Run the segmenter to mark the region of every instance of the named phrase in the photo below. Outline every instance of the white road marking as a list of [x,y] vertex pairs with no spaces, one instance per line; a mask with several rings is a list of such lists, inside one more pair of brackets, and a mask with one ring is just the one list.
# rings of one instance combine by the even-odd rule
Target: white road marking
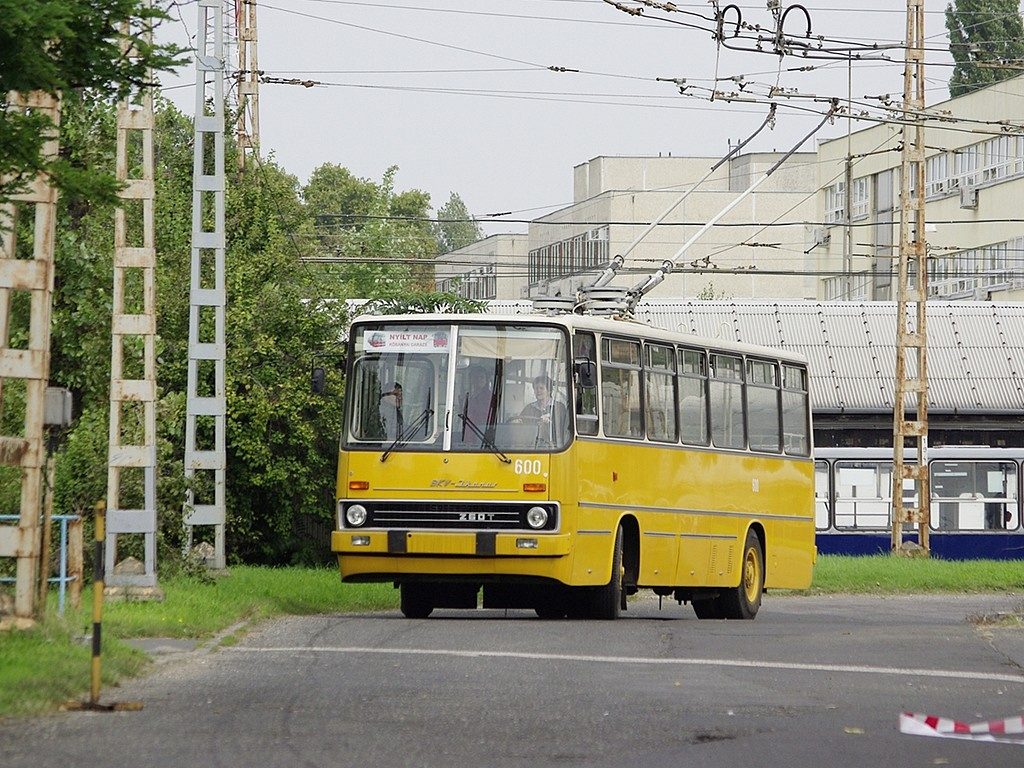
[[472,658],[496,658],[553,661],[571,661],[611,664],[678,666],[708,666],[821,672],[935,678],[946,678],[1024,684],[1024,675],[1017,675],[956,670],[787,662],[779,662],[710,658],[627,658],[593,655],[534,653],[477,650],[421,649],[316,646],[312,647],[255,647],[231,646],[220,649],[224,652],[241,653],[269,653],[292,654],[311,653],[442,656]]

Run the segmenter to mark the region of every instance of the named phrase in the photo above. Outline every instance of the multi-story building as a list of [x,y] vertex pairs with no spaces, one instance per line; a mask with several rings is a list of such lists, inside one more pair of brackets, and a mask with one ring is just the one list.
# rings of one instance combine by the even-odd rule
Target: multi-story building
[[450,291],[469,299],[494,300],[518,299],[524,296],[523,287],[526,282],[527,238],[525,234],[504,234],[496,234],[438,257],[435,268],[435,282],[439,291]]
[[[925,124],[925,212],[930,298],[1013,301],[1024,299],[1024,273],[1019,269],[1024,251],[1024,225],[1020,207],[1024,194],[1024,75],[930,107]],[[818,297],[825,300],[894,300],[899,241],[902,128],[893,121],[818,144],[820,196],[818,246],[810,254],[815,261],[807,267],[824,275]]]
[[[895,119],[819,143],[816,153],[795,153],[751,194],[736,200],[784,155],[777,153],[740,154],[708,175],[716,157],[596,157],[574,168],[574,204],[530,222],[528,235],[498,235],[442,257],[437,268],[439,286],[460,284],[462,293],[482,298],[513,299],[568,295],[593,282],[596,272],[618,254],[627,257],[613,284],[633,288],[669,260],[675,267],[664,282],[652,291],[651,298],[760,299],[806,299],[830,301],[894,301],[899,243],[902,127]],[[930,299],[1024,301],[1024,222],[1019,206],[1024,198],[1024,79],[1023,75],[930,107],[925,123],[925,197]],[[735,206],[705,233],[699,230],[729,205]],[[496,290],[472,294],[481,279]],[[495,280],[489,284],[488,266],[493,266]]]
[[782,152],[740,155],[708,175],[717,157],[598,157],[574,167],[574,204],[530,222],[527,235],[495,235],[437,258],[436,282],[440,290],[451,289],[473,298],[513,299],[572,294],[580,287],[592,282],[596,272],[618,254],[626,258],[613,283],[631,288],[671,259],[676,267],[654,294],[660,297],[761,297],[816,298],[816,282],[803,269],[812,240],[817,176],[813,153],[797,153],[729,211],[714,228],[702,234],[682,250],[707,222],[731,204],[783,157]]
[[[633,288],[669,260],[674,266],[668,277],[651,295],[662,297],[765,297],[814,298],[816,286],[804,269],[810,226],[815,214],[816,173],[814,153],[797,153],[764,180],[761,176],[783,158],[781,152],[740,155],[709,173],[718,159],[706,157],[597,157],[574,168],[574,204],[529,223],[528,283],[524,296],[568,295],[593,281],[594,271],[618,254],[626,258],[613,283]],[[729,206],[734,205],[713,228],[701,233],[702,227]],[[756,191],[742,194],[757,182]]]

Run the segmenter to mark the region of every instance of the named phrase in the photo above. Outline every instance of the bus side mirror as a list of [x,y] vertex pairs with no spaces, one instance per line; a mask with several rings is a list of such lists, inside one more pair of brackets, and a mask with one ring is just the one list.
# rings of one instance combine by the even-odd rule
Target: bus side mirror
[[313,367],[311,374],[311,393],[315,395],[321,395],[325,392],[326,378],[326,370],[321,367]]
[[583,358],[574,361],[576,379],[579,385],[585,388],[592,388],[596,386],[596,366],[591,359]]

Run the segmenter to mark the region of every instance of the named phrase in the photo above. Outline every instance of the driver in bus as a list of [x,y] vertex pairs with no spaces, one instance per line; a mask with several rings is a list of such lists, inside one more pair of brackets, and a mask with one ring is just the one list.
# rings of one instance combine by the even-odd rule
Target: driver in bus
[[548,425],[554,424],[557,429],[562,429],[567,422],[567,412],[565,404],[555,401],[552,397],[552,382],[550,377],[546,375],[538,375],[533,381],[533,387],[536,401],[526,405],[517,418],[513,419],[511,423],[538,423]]

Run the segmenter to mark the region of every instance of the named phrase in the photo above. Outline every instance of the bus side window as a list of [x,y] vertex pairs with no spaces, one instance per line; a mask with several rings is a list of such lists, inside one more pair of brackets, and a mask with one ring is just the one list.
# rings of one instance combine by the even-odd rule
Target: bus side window
[[645,346],[645,402],[648,439],[666,442],[676,442],[677,436],[676,380],[675,352],[674,347],[650,344]]
[[749,445],[752,450],[779,453],[782,449],[780,384],[778,373],[778,367],[774,362],[746,359],[746,382],[745,391],[749,441]]
[[798,456],[810,456],[811,437],[809,425],[810,421],[810,407],[808,389],[808,378],[806,369],[788,365],[782,365],[782,417],[784,441],[784,449],[787,454]]
[[[576,425],[577,434],[584,435],[597,435],[599,431],[598,404],[598,388],[595,381],[589,385],[585,382],[580,381],[580,376],[574,373]],[[586,361],[590,366],[591,371],[596,372],[596,343],[593,334],[587,333],[577,333],[573,338],[573,360],[581,362]]]
[[601,376],[602,390],[602,415],[605,435],[632,438],[644,438],[644,428],[641,407],[641,363],[640,344],[633,341],[603,337],[602,342]]
[[682,443],[694,445],[707,445],[709,438],[708,405],[707,396],[707,361],[703,351],[686,349],[681,349],[678,360],[679,364],[680,413],[679,420]]
[[738,356],[713,353],[710,357],[710,393],[712,442],[716,447],[742,449],[747,445],[745,430],[742,359]]

